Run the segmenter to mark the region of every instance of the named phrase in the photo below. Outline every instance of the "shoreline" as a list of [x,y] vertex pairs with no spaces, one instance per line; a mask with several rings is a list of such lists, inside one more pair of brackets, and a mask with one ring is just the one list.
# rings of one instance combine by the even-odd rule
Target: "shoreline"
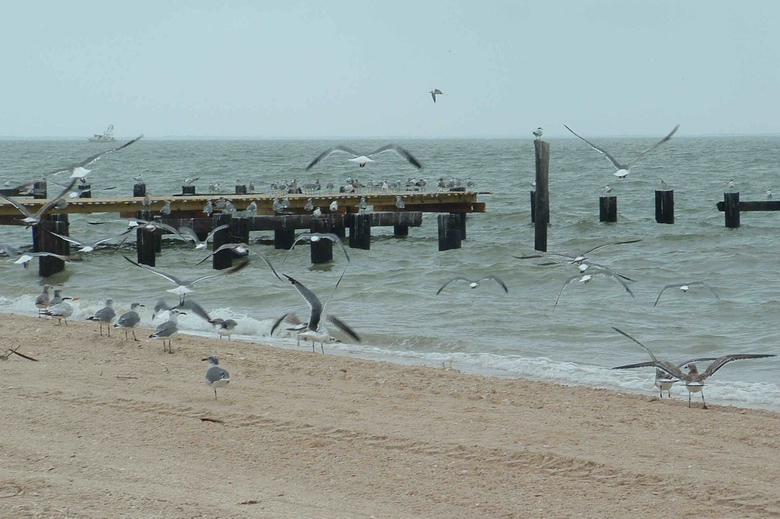
[[[96,323],[76,321],[60,326],[34,316],[0,321],[6,349],[21,344],[20,352],[39,360],[35,363],[14,355],[1,362],[3,423],[0,427],[4,468],[0,475],[0,514],[4,517],[313,517],[324,518],[625,517],[644,511],[674,508],[674,513],[710,517],[780,517],[780,501],[774,483],[780,476],[780,412],[708,404],[707,411],[681,400],[545,382],[476,375],[448,369],[316,353],[240,341],[181,335],[173,340],[175,354],[164,353],[158,340],[125,341],[119,329],[101,338]],[[231,375],[229,387],[218,389],[218,400],[205,382],[205,357],[215,352]]]

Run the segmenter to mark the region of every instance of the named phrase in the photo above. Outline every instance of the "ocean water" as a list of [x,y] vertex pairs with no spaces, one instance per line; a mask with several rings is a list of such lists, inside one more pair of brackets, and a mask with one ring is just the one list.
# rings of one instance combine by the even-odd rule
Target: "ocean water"
[[[780,213],[742,213],[740,229],[725,229],[723,213],[715,208],[732,178],[743,200],[764,200],[767,188],[780,192],[777,170],[780,159],[780,137],[689,137],[678,135],[639,161],[625,180],[615,178],[609,161],[577,139],[551,139],[549,252],[575,254],[601,244],[639,238],[637,243],[599,248],[588,256],[630,278],[635,300],[611,279],[598,278],[586,285],[575,282],[560,290],[577,269],[565,263],[540,267],[545,260],[520,260],[516,256],[533,254],[534,230],[530,220],[529,184],[534,180],[534,152],[532,139],[480,140],[398,140],[426,166],[420,173],[394,154],[383,154],[365,168],[355,167],[343,153],[331,156],[307,172],[307,162],[337,141],[251,140],[144,140],[98,161],[89,177],[96,196],[131,195],[134,175],[144,175],[150,194],[179,194],[182,179],[199,176],[198,193],[205,193],[209,182],[220,182],[225,192],[232,192],[236,177],[254,181],[258,192],[269,192],[271,182],[291,178],[343,182],[348,176],[370,181],[425,176],[432,191],[439,178],[472,179],[488,212],[467,216],[467,237],[461,249],[439,252],[435,214],[424,214],[422,227],[410,229],[409,237],[395,239],[390,228],[372,228],[371,250],[350,249],[351,262],[326,311],[349,323],[363,338],[359,344],[332,330],[344,343],[326,346],[326,353],[447,367],[493,376],[530,378],[656,395],[653,369],[614,371],[613,366],[649,360],[641,348],[612,329],[617,326],[648,346],[660,358],[680,362],[690,358],[738,353],[780,353],[777,342],[780,310]],[[43,281],[33,264],[28,271],[0,258],[0,312],[35,315],[34,299],[46,281],[63,288],[63,294],[78,298],[73,319],[85,319],[110,296],[121,314],[134,300],[146,304],[142,324],[153,327],[151,308],[159,298],[176,301],[166,280],[126,263],[121,254],[135,258],[132,236],[119,250],[101,250],[88,254],[84,262],[67,264],[65,271]],[[286,348],[298,348],[293,337],[269,337],[272,322],[287,311],[305,318],[309,309],[292,286],[275,279],[261,260],[236,275],[199,283],[192,297],[217,317],[237,319],[236,337]],[[730,362],[712,377],[704,393],[709,403],[780,410],[780,358]],[[107,145],[82,141],[0,141],[0,182],[20,183],[62,165],[81,160]],[[282,271],[296,278],[326,300],[347,262],[336,248],[332,264],[312,266],[307,245],[299,245],[290,253],[273,249],[271,232],[253,232],[250,240]],[[209,263],[194,266],[206,254],[180,242],[166,239],[156,267],[184,278],[209,273]],[[71,237],[98,239],[125,229],[111,214],[71,216]],[[675,192],[675,225],[657,224],[654,218],[654,193],[663,179]],[[657,138],[592,138],[620,159],[628,159],[655,142]],[[597,201],[607,183],[618,198],[618,223],[599,223]],[[498,275],[509,287],[508,295],[490,280],[471,291],[465,283],[453,283],[437,296],[438,287],[456,275],[475,279],[490,274]],[[31,243],[29,229],[5,226],[0,227],[0,241],[25,248]],[[187,314],[178,321],[184,332],[210,336],[220,345],[209,323]],[[718,300],[702,286],[689,291],[667,290],[655,308],[653,304],[664,285],[704,280],[720,295]],[[341,141],[357,150],[372,150],[388,141]],[[688,398],[683,385],[672,389],[674,398]]]

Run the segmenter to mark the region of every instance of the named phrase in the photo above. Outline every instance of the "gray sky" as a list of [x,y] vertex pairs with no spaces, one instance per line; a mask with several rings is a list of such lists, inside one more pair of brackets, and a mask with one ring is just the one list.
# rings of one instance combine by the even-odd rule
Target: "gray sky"
[[[32,0],[4,5],[0,34],[3,56],[0,114],[0,137],[86,137],[114,123],[118,139],[143,133],[150,138],[201,136],[273,138],[470,137],[527,137],[540,124],[548,136],[568,136],[564,123],[586,136],[664,136],[677,122],[682,125],[677,135],[780,134],[780,2],[650,0],[426,1],[254,0],[243,1],[193,0],[39,2]],[[428,92],[437,87],[445,93],[435,105]]]

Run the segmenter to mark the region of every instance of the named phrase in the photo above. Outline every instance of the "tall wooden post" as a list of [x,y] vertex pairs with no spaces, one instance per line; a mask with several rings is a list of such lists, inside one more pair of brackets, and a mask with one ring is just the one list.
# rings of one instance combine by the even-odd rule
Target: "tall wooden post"
[[356,213],[351,215],[350,223],[349,244],[350,248],[356,248],[366,250],[370,250],[371,227],[370,213]]
[[601,196],[599,199],[599,218],[600,222],[606,222],[613,223],[617,221],[617,197],[613,195]]
[[[137,263],[155,267],[155,243],[157,232],[156,230],[147,230],[144,225],[139,225],[136,231]],[[152,217],[152,211],[147,209],[137,211],[136,218],[147,221],[151,221]]]
[[457,214],[440,214],[437,218],[438,227],[439,251],[461,248],[461,242],[462,238],[460,226],[460,216]]
[[[318,264],[326,263],[333,260],[333,242],[328,239],[320,239],[318,240],[312,240],[310,254],[312,264]],[[312,219],[310,230],[316,233],[326,233],[330,232],[332,226],[328,218],[321,217]]]
[[136,183],[133,187],[133,197],[142,197],[146,196],[146,187],[145,183]]
[[194,185],[183,185],[182,188],[182,195],[195,195],[196,193],[196,186]]
[[536,194],[535,190],[531,190],[533,191],[530,191],[530,198],[531,218],[531,222],[535,224],[535,215],[536,203],[535,198],[536,200]]
[[655,193],[655,218],[657,223],[674,224],[674,190],[657,190]]
[[[216,270],[221,270],[232,266],[233,253],[230,249],[225,249],[212,255],[212,268]],[[231,241],[231,227],[216,232],[213,236],[212,250],[216,250],[221,246]],[[230,213],[220,213],[213,218],[213,224],[214,228],[227,224],[232,226],[232,217]]]
[[295,240],[295,229],[282,228],[274,230],[274,245],[275,249],[284,250],[289,250],[292,246]]
[[[43,252],[50,252],[62,255],[70,255],[70,243],[52,234],[52,232],[66,236],[69,235],[68,214],[49,214],[43,216],[37,227],[39,227],[37,235],[37,250]],[[50,256],[39,256],[39,276],[44,277],[48,277],[64,270],[65,262],[58,258]]]
[[535,151],[536,182],[534,218],[535,228],[535,250],[547,252],[547,232],[549,221],[549,195],[548,186],[549,164],[549,143],[539,139],[534,141]]
[[739,193],[740,192],[734,192],[732,193],[724,193],[724,202],[725,224],[726,228],[736,228],[740,227]]
[[249,243],[249,234],[250,230],[249,219],[246,217],[235,217],[230,220],[230,231],[231,241],[242,243]]
[[247,193],[247,185],[245,184],[236,184],[235,187],[235,194],[246,195]]

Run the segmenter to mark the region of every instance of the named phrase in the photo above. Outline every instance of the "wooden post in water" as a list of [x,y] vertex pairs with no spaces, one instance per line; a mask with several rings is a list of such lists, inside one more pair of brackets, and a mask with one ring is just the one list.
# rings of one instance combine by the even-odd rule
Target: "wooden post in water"
[[[333,260],[333,242],[329,239],[319,239],[317,240],[312,240],[310,254],[312,264],[318,264],[326,263]],[[329,233],[332,226],[328,218],[323,217],[312,219],[310,230],[315,233]]]
[[409,226],[404,224],[399,224],[401,225],[394,225],[393,228],[393,232],[395,237],[407,237],[409,233]]
[[249,239],[250,225],[249,218],[245,217],[234,217],[229,221],[230,229],[230,237],[231,241],[241,243],[249,243]]
[[47,182],[44,180],[40,180],[33,183],[33,199],[47,199]]
[[724,203],[725,225],[728,228],[736,228],[740,227],[739,192],[733,192],[729,193],[724,193]]
[[235,187],[235,194],[247,195],[247,185],[245,184],[236,184]]
[[274,230],[274,243],[275,249],[288,250],[291,248],[295,240],[295,229],[282,228]]
[[145,183],[135,183],[133,189],[133,197],[142,197],[146,196],[146,187]]
[[182,188],[182,194],[185,195],[195,195],[196,193],[196,186],[194,185],[183,185]]
[[674,224],[674,190],[655,190],[655,218],[657,223]]
[[461,244],[462,238],[460,226],[460,216],[457,214],[440,214],[437,218],[438,227],[439,251],[444,251],[452,249],[457,249],[461,248]]
[[613,195],[608,195],[599,197],[599,218],[600,222],[606,222],[613,223],[617,221],[617,197]]
[[461,240],[466,240],[467,236],[466,231],[466,227],[467,213],[463,212],[459,213],[452,213],[459,217],[458,220],[458,227],[460,231],[461,235]]
[[530,191],[531,217],[531,222],[535,224],[535,217],[536,201],[535,203],[536,196],[536,192],[537,191],[534,190]]
[[[214,228],[228,223],[231,227],[217,231],[213,236],[212,250],[216,250],[223,245],[231,242],[232,216],[230,213],[221,213],[213,217],[213,224]],[[212,268],[216,270],[221,270],[232,266],[233,253],[230,249],[225,249],[212,255]]]
[[[41,252],[50,252],[62,255],[70,255],[70,243],[52,234],[52,232],[66,236],[70,235],[69,234],[68,214],[49,214],[43,216],[37,226],[38,230],[37,237],[37,250]],[[39,276],[44,277],[48,277],[64,270],[65,262],[58,258],[50,256],[39,256]]]
[[[155,267],[155,245],[157,230],[148,230],[141,223],[136,230],[137,263]],[[137,210],[136,218],[147,221],[151,221],[152,217],[151,210]]]
[[356,213],[351,215],[350,222],[349,245],[352,248],[356,248],[366,250],[370,250],[371,227],[370,218],[371,215],[367,213]]
[[536,183],[536,188],[534,198],[535,250],[547,252],[547,230],[549,222],[549,194],[548,187],[549,165],[549,143],[538,139],[534,141],[535,151]]

